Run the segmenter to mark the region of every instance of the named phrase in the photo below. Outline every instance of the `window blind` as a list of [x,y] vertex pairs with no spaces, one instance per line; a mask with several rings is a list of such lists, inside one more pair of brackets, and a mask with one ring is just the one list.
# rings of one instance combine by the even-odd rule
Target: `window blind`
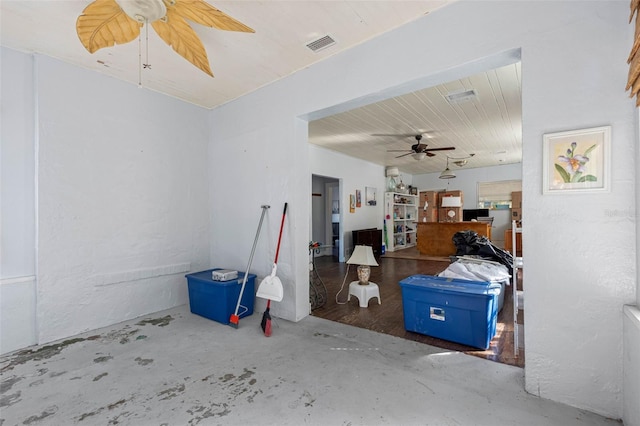
[[500,206],[509,207],[511,202],[511,193],[513,192],[522,190],[522,180],[507,180],[505,181],[483,182],[478,182],[478,203],[480,208],[500,208]]

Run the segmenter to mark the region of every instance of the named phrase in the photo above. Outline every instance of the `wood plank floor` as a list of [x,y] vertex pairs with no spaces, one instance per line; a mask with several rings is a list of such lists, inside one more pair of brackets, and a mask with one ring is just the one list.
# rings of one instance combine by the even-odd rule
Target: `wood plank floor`
[[[358,299],[354,297],[347,303],[349,282],[357,280],[356,265],[350,266],[346,280],[347,263],[338,263],[332,256],[316,257],[315,262],[315,270],[327,290],[327,300],[324,305],[312,311],[312,315],[330,320],[443,348],[462,352],[489,360],[520,367],[524,367],[524,350],[521,341],[518,356],[514,356],[513,337],[513,307],[510,285],[505,293],[504,306],[498,317],[497,331],[487,351],[404,330],[401,289],[398,283],[403,279],[414,274],[435,275],[448,267],[449,258],[423,260],[419,259],[411,252],[407,252],[407,258],[400,258],[398,253],[383,256],[378,260],[380,267],[371,267],[371,276],[370,281],[378,284],[382,303],[378,304],[376,299],[370,300],[368,308],[360,308]],[[524,323],[522,310],[517,323]]]

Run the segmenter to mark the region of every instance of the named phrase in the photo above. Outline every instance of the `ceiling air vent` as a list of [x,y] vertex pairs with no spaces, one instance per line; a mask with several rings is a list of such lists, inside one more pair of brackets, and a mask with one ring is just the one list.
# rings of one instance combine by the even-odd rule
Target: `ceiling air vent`
[[307,44],[306,45],[308,48],[314,52],[317,52],[321,50],[329,47],[335,44],[336,42],[331,36],[327,35],[324,36],[318,39]]
[[469,90],[454,92],[452,92],[446,95],[447,100],[451,103],[459,103],[472,100],[478,96],[474,88]]

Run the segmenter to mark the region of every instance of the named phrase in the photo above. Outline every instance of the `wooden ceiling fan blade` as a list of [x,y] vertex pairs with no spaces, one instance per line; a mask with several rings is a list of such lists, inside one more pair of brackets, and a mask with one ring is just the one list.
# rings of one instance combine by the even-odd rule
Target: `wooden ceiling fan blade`
[[167,9],[166,22],[162,20],[157,20],[152,23],[153,28],[163,41],[169,45],[174,51],[200,69],[204,72],[213,77],[213,74],[210,68],[206,51],[201,41],[195,32],[185,20],[172,9]]
[[428,148],[424,150],[425,152],[430,151],[442,151],[451,150],[455,150],[455,147],[445,147],[443,148]]
[[399,158],[409,155],[413,154],[413,150],[412,152],[409,152],[405,154],[398,156],[394,157],[396,158]]
[[79,38],[84,47],[91,53],[105,47],[110,47],[116,44],[124,44],[134,40],[139,36],[141,24],[129,17],[114,0],[95,0],[84,9],[81,15],[77,18],[76,25],[76,30]]
[[206,26],[222,30],[254,33],[254,30],[233,18],[202,0],[177,0],[172,7],[169,3],[168,7],[172,8],[184,18],[193,22]]
[[387,150],[387,152],[414,152],[411,150]]

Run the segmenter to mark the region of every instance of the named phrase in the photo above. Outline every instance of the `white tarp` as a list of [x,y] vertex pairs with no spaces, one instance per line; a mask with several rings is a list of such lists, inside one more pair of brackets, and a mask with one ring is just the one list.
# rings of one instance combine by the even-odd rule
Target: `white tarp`
[[495,262],[483,261],[460,258],[459,260],[451,264],[442,272],[438,276],[442,277],[462,279],[477,281],[481,281],[498,282],[509,281],[511,276],[505,266]]

